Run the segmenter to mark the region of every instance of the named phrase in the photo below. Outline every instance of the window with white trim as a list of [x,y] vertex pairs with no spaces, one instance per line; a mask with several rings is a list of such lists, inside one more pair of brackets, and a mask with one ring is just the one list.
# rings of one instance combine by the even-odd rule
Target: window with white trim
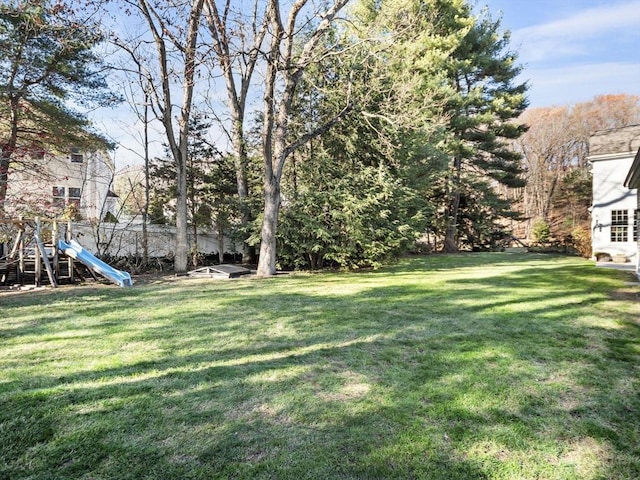
[[75,187],[69,187],[68,190],[68,196],[67,203],[68,205],[73,204],[79,209],[80,208],[81,192],[81,188]]
[[71,148],[70,157],[70,161],[73,163],[83,163],[83,154],[81,153],[79,148],[76,147],[72,147],[74,148]]
[[640,217],[640,209],[635,209],[634,212],[633,236],[633,242],[638,242],[639,231]]
[[61,209],[65,207],[65,200],[66,194],[65,196],[66,191],[65,187],[61,186],[54,186],[52,189],[52,205],[57,208]]
[[628,242],[628,210],[611,210],[611,234],[610,238],[611,242]]

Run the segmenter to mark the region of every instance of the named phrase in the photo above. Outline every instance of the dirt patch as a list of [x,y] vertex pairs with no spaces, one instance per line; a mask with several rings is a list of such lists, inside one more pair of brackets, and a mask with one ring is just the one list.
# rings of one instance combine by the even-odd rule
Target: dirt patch
[[611,296],[612,300],[633,301],[640,301],[640,284],[636,285],[630,285],[623,288],[612,291]]

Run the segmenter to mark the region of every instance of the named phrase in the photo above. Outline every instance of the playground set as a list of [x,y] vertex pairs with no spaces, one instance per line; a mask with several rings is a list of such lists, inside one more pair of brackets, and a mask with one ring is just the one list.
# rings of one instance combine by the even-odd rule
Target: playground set
[[80,245],[72,236],[72,225],[70,221],[44,220],[37,218],[33,220],[17,219],[0,219],[0,225],[15,231],[13,241],[6,244],[0,244],[0,286],[23,285],[30,281],[39,286],[47,282],[54,288],[61,283],[73,283],[78,280],[83,280],[90,275],[95,281],[100,276],[121,287],[129,287],[133,284],[130,274],[116,269],[99,259]]

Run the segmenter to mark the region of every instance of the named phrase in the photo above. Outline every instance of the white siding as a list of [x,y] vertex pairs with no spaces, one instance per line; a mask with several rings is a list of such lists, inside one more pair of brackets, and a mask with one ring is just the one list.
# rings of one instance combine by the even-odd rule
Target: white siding
[[[592,233],[592,251],[594,256],[599,253],[606,253],[610,255],[624,255],[635,264],[637,260],[637,243],[633,241],[633,232],[634,212],[638,208],[637,193],[635,189],[630,190],[624,187],[624,182],[631,166],[633,158],[631,154],[625,155],[611,155],[600,158],[591,158],[593,178]],[[612,220],[612,214],[613,210],[627,210],[627,229],[626,242],[611,242]]]
[[70,198],[69,191],[80,191],[80,216],[85,219],[103,218],[107,210],[105,206],[110,207],[115,214],[115,206],[106,198],[113,179],[113,164],[107,154],[99,152],[90,153],[84,152],[82,162],[72,162],[69,155],[47,156],[37,161],[38,165],[25,170],[11,172],[7,195],[6,211],[11,216],[28,215],[26,216],[41,215],[51,217],[59,217],[63,209],[53,203],[53,187],[62,187],[64,191],[63,203],[69,203]]

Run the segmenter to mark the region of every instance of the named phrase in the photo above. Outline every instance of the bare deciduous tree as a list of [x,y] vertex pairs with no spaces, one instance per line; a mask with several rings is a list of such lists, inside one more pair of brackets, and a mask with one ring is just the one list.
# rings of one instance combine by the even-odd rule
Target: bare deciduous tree
[[[246,202],[248,197],[247,166],[247,149],[245,137],[246,108],[253,76],[260,57],[260,50],[267,31],[267,20],[266,11],[261,11],[261,2],[256,1],[249,15],[243,10],[235,12],[231,0],[223,0],[219,8],[216,0],[205,0],[205,15],[217,62],[221,68],[226,87],[227,99],[231,123],[229,128],[225,129],[233,147],[235,163],[238,196],[242,205],[242,223],[247,224],[252,220]],[[246,244],[243,249],[243,261],[251,261],[249,248]]]
[[[347,4],[349,0],[334,0],[327,10],[313,12],[315,17],[321,19],[312,31],[307,31],[306,41],[301,42],[303,29],[297,24],[300,15],[309,0],[298,0],[291,5],[286,22],[282,20],[279,0],[269,0],[267,14],[269,25],[269,49],[267,55],[267,61],[264,96],[264,114],[262,136],[262,149],[264,164],[264,207],[258,270],[258,275],[274,275],[276,271],[276,234],[281,196],[280,187],[283,170],[286,161],[295,150],[312,138],[327,130],[336,119],[330,119],[318,128],[292,140],[289,135],[289,126],[296,89],[306,68],[327,53],[321,40],[323,36],[329,29],[339,11]],[[348,110],[347,104],[342,114]]]
[[[131,12],[135,12],[146,22],[155,50],[154,62],[148,61],[151,52],[145,48],[146,38],[130,39],[114,38],[116,44],[127,51],[134,60],[145,68],[153,111],[157,119],[162,123],[171,155],[176,166],[176,241],[174,269],[178,273],[186,272],[188,260],[187,209],[187,150],[189,129],[198,63],[198,39],[204,0],[196,0],[185,5],[180,2],[168,2],[161,4],[144,0],[122,0]],[[182,97],[178,103],[173,92],[175,87],[180,88]]]
[[[570,106],[555,106],[529,109],[517,120],[530,128],[515,143],[516,147],[522,154],[522,160],[527,182],[523,192],[521,211],[527,219],[540,218],[553,224],[554,208],[554,201],[566,193],[560,191],[564,181],[571,176],[579,175],[584,181],[588,181],[588,166],[587,162],[589,138],[595,131],[622,127],[640,122],[640,97],[623,94],[617,95],[600,95],[589,101]],[[582,202],[585,217],[590,198],[584,198]]]

